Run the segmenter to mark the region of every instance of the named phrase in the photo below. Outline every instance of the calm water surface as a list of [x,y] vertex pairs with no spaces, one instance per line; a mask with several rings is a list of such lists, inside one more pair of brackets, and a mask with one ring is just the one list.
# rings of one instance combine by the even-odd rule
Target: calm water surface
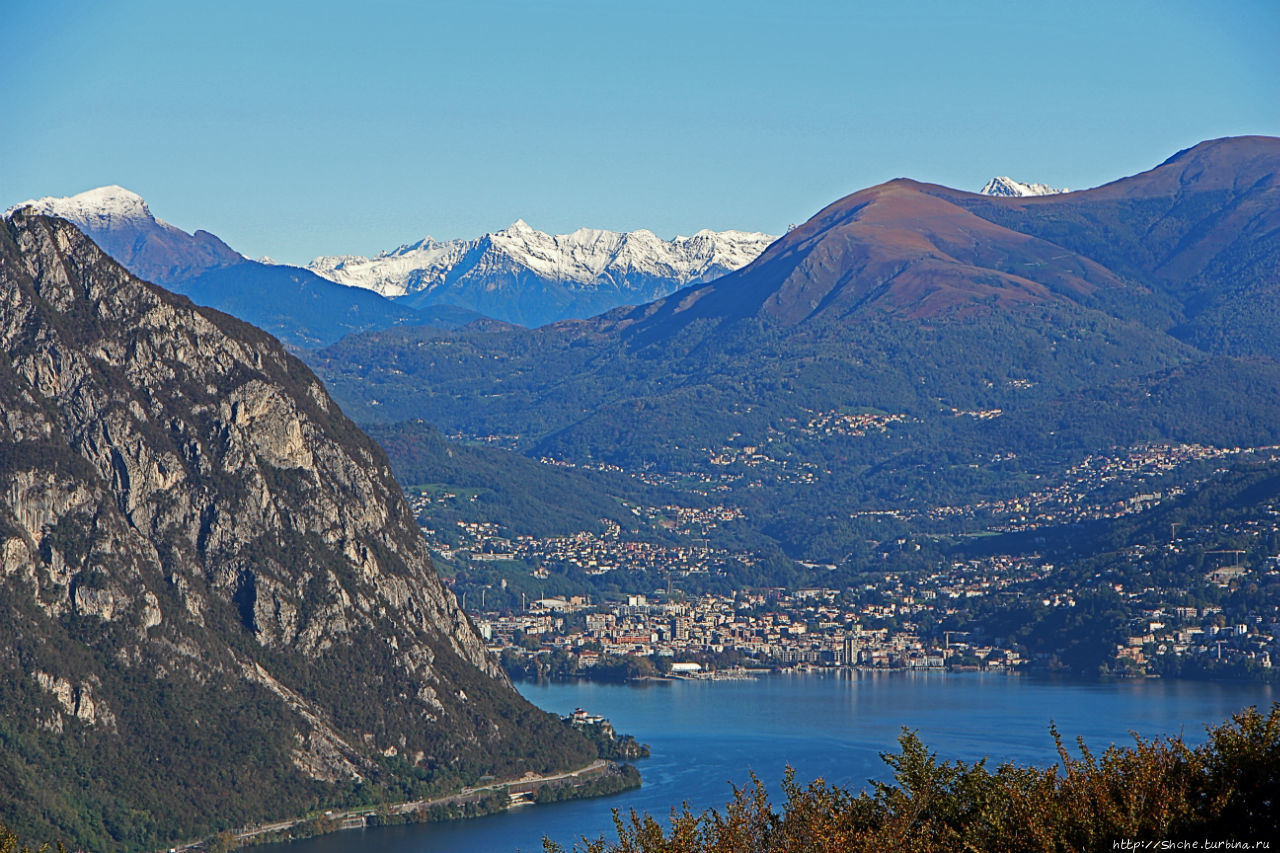
[[1145,737],[1180,734],[1191,744],[1204,741],[1204,724],[1221,722],[1248,705],[1268,707],[1280,694],[1271,686],[1145,680],[1103,683],[1084,683],[987,674],[853,673],[768,676],[741,682],[687,681],[628,686],[581,683],[519,686],[523,695],[544,709],[565,715],[578,706],[610,718],[617,729],[651,745],[653,756],[637,763],[645,779],[642,789],[603,799],[522,808],[502,815],[448,823],[349,831],[301,842],[257,848],[272,853],[535,853],[544,834],[569,846],[581,837],[610,834],[612,809],[647,811],[663,818],[684,801],[695,811],[722,806],[732,794],[731,783],[746,784],[752,771],[775,788],[787,765],[795,767],[800,782],[819,777],[860,788],[869,780],[891,777],[879,755],[894,748],[903,726],[917,730],[923,741],[943,758],[1048,765],[1058,760],[1048,727],[1054,721],[1070,745],[1079,734],[1096,753],[1113,742],[1132,743],[1130,731]]

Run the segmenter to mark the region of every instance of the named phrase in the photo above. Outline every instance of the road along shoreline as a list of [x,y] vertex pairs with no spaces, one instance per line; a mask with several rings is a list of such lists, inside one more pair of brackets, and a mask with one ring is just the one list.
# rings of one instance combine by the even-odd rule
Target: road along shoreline
[[427,799],[334,810],[224,831],[214,836],[167,849],[173,853],[198,850],[220,851],[275,842],[301,839],[343,830],[409,823],[421,823],[481,816],[523,806],[608,795],[640,786],[640,774],[632,765],[604,759],[597,759],[585,766],[572,771],[550,774],[527,773],[520,777],[494,781],[483,785],[463,788],[456,792]]

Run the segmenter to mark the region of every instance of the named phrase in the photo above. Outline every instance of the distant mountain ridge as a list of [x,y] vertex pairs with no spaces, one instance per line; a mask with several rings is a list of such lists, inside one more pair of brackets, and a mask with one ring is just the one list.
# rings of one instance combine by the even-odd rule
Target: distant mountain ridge
[[509,227],[471,240],[436,241],[430,238],[373,256],[327,256],[314,259],[307,268],[338,283],[367,288],[415,307],[444,303],[468,308],[501,320],[534,327],[563,319],[587,317],[622,305],[648,302],[686,286],[710,281],[746,265],[777,238],[759,232],[701,230],[692,236],[663,240],[645,229],[625,233],[584,228],[567,235],[551,235],[534,229],[519,219]]
[[[692,317],[733,318],[752,315],[786,326],[826,319],[846,325],[863,315],[899,315],[923,319],[991,313],[991,307],[1072,303],[1126,317],[1194,319],[1235,291],[1253,290],[1268,303],[1277,297],[1270,259],[1280,245],[1280,204],[1276,203],[1280,141],[1268,137],[1244,137],[1204,142],[1146,172],[1085,191],[1030,197],[985,196],[903,178],[861,190],[832,203],[768,248],[754,263],[714,283],[692,287],[649,305],[599,318],[598,325],[626,324],[631,335],[665,321],[686,325]],[[1216,274],[1222,283],[1205,290],[1207,274]],[[1266,349],[1265,334],[1249,339]]]
[[463,316],[480,320],[481,315],[457,309],[451,313],[417,311],[408,305],[397,305],[368,290],[342,286],[298,267],[248,260],[206,230],[190,234],[154,216],[146,202],[137,194],[117,186],[107,186],[64,198],[49,197],[17,204],[4,212],[7,219],[20,209],[67,220],[93,239],[103,250],[137,276],[194,299],[197,303],[222,310],[268,331],[294,347],[313,348],[331,344],[347,334],[388,328],[397,325],[428,325],[452,328]]
[[776,238],[762,233],[706,230],[667,241],[644,229],[623,233],[585,228],[568,235],[547,235],[518,220],[508,228],[471,240],[435,241],[430,238],[375,256],[323,256],[302,267],[244,258],[208,231],[189,234],[155,217],[143,197],[119,186],[106,186],[64,198],[46,197],[12,206],[6,216],[21,208],[71,221],[134,274],[262,327],[291,345],[305,349],[326,346],[348,334],[409,324],[448,328],[486,318],[528,326],[588,317],[624,305],[642,304],[689,285],[710,281],[749,263]]
[[1043,183],[1023,183],[1008,177],[1001,176],[993,178],[978,192],[982,195],[1002,197],[1026,197],[1059,194],[1069,192],[1068,188],[1055,188]]
[[199,230],[192,235],[154,216],[143,197],[122,187],[113,185],[94,189],[65,198],[47,197],[17,204],[7,210],[6,217],[21,208],[27,208],[38,214],[66,219],[91,236],[100,247],[128,269],[145,280],[165,284],[192,278],[208,271],[247,262],[245,258],[211,233]]

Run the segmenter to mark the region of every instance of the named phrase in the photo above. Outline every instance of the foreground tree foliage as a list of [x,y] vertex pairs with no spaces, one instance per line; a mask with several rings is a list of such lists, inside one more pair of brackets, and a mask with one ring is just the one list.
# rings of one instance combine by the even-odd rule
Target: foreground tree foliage
[[[909,731],[899,737],[900,751],[883,757],[894,772],[894,783],[875,783],[870,791],[857,794],[819,780],[802,787],[789,768],[783,783],[785,802],[776,809],[763,782],[753,776],[750,786],[737,790],[724,811],[674,812],[668,826],[648,815],[615,816],[617,840],[585,840],[574,849],[590,853],[828,853],[851,851],[900,851],[904,853],[940,853],[944,851],[1112,851],[1115,840],[1174,841],[1264,840],[1275,837],[1280,821],[1276,803],[1280,780],[1280,703],[1266,715],[1251,707],[1221,726],[1211,727],[1207,743],[1191,749],[1180,739],[1137,741],[1133,747],[1112,746],[1098,757],[1081,740],[1075,757],[1053,730],[1062,763],[1046,769],[1002,765],[992,772],[985,763],[941,762]],[[561,845],[545,840],[545,853],[566,853]]]
[[[23,844],[17,835],[1,822],[0,824],[0,853],[51,853],[55,848],[51,848],[47,843],[36,849]],[[66,853],[66,849],[62,843],[58,842],[56,849],[59,853]]]

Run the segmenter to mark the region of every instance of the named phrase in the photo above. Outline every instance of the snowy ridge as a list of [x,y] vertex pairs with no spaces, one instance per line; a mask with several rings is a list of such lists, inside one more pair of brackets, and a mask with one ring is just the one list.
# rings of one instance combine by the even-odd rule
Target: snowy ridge
[[621,233],[584,227],[567,235],[551,235],[534,229],[520,219],[507,228],[472,240],[435,241],[429,237],[370,258],[359,256],[331,256],[315,258],[307,268],[338,283],[367,288],[392,298],[432,291],[467,278],[483,288],[482,281],[491,276],[529,275],[565,286],[573,292],[603,288],[626,290],[630,279],[665,279],[671,283],[670,291],[724,275],[753,261],[776,237],[756,232],[702,230],[691,236],[665,241],[647,229]]
[[978,193],[983,195],[1001,197],[1025,197],[1058,194],[1070,191],[1066,188],[1054,188],[1048,185],[1040,183],[1023,183],[1007,177],[994,177]]
[[144,223],[169,228],[174,227],[154,217],[144,199],[135,193],[116,185],[97,188],[66,198],[48,197],[26,201],[9,208],[4,212],[7,219],[16,209],[31,207],[38,214],[65,219],[86,230],[112,230],[127,226],[136,226]]

